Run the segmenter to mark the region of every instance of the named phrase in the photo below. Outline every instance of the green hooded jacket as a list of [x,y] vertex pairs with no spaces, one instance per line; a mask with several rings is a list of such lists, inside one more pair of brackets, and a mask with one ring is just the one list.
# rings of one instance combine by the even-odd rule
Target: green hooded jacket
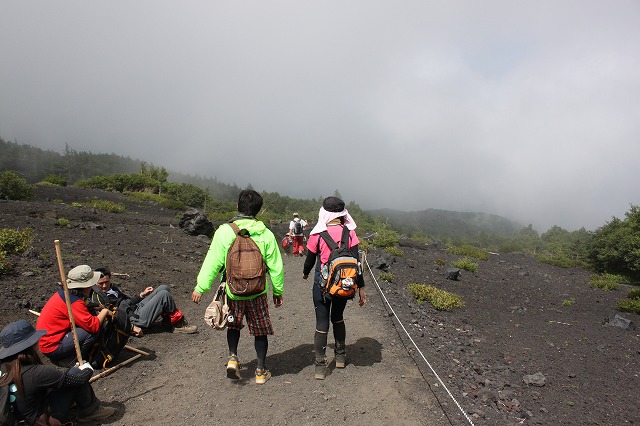
[[[233,221],[239,228],[248,230],[252,239],[260,250],[267,266],[274,296],[282,296],[284,289],[284,267],[278,243],[273,233],[260,221],[250,218],[241,218]],[[203,294],[211,289],[213,284],[218,276],[225,268],[227,253],[236,237],[235,233],[229,224],[224,224],[217,229],[214,236],[197,278],[195,289],[198,293]],[[231,293],[227,286],[227,294],[230,299],[237,300],[246,300],[255,298],[260,295],[244,296],[238,296]],[[268,293],[269,286],[266,284],[263,294]]]

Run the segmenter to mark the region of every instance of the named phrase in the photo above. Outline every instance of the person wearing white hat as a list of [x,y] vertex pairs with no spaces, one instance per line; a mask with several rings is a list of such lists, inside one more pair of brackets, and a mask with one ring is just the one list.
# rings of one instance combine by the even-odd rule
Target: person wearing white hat
[[23,319],[7,325],[0,333],[0,386],[9,385],[10,394],[9,399],[12,419],[16,424],[25,425],[44,424],[51,425],[70,420],[70,408],[75,404],[77,411],[77,421],[99,420],[111,416],[116,410],[112,407],[104,407],[96,397],[89,380],[94,372],[88,363],[74,367],[66,371],[43,365],[36,349],[37,342],[45,334],[47,330],[36,329],[27,321]]
[[[92,287],[96,285],[101,276],[88,265],[80,265],[70,270],[67,277],[67,284],[69,292],[72,311],[76,326],[77,335],[83,359],[87,356],[93,345],[97,341],[101,327],[107,317],[113,314],[106,308],[101,309],[98,315],[91,315],[85,303],[85,299],[90,295]],[[66,303],[64,291],[61,287],[47,302],[43,308],[37,323],[37,328],[47,330],[47,334],[42,337],[39,342],[40,351],[55,363],[66,367],[73,365],[76,361],[74,337],[71,331],[71,324]]]

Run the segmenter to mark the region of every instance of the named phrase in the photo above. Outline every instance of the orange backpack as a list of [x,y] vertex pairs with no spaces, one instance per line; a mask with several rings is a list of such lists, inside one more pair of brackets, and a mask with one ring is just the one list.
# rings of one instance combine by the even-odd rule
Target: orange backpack
[[324,297],[353,298],[358,287],[357,282],[358,276],[361,275],[361,268],[358,258],[353,254],[348,245],[350,230],[344,225],[342,233],[342,237],[339,246],[326,230],[319,234],[325,241],[331,250],[327,263],[321,266],[321,279],[320,284]]

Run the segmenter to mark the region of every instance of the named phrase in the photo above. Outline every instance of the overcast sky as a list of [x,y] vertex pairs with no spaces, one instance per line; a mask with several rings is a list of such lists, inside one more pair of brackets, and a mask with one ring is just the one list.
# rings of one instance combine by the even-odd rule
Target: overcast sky
[[640,1],[513,1],[163,1],[1,1],[0,6],[0,138],[62,152],[67,142],[74,150],[126,155],[180,172],[215,177],[225,182],[307,199],[331,195],[338,189],[347,202],[355,201],[365,208],[393,208],[407,211],[431,208],[494,213],[545,231],[554,224],[569,230],[601,227],[614,216],[622,218],[631,204],[640,204]]

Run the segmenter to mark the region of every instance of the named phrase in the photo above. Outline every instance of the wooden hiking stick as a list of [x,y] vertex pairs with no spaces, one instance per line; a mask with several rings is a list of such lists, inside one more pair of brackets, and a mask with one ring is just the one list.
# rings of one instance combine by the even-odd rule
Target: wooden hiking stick
[[65,277],[64,266],[63,266],[59,240],[54,240],[54,244],[56,253],[61,280],[63,287],[71,328],[74,344],[79,365],[83,364],[82,356],[80,348],[79,340],[77,334],[74,318],[72,310],[69,292],[67,282]]
[[125,365],[126,365],[143,356],[143,353],[139,353],[137,354],[131,358],[105,370],[98,374],[90,378],[89,383],[90,383],[98,379],[107,375]]

